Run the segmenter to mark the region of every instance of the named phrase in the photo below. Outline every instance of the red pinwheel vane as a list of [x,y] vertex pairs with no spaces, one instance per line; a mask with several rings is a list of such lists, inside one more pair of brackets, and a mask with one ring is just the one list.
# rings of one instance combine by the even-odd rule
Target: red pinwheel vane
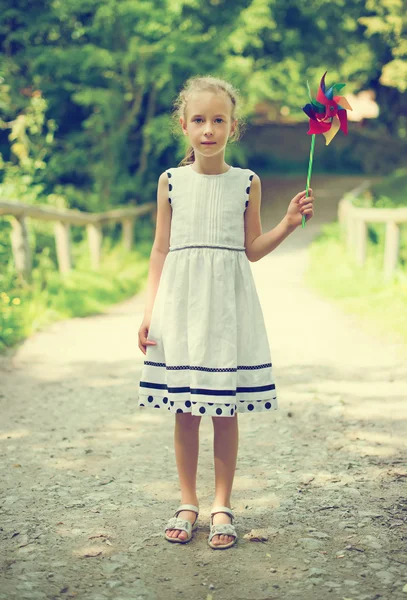
[[[333,84],[327,91],[325,83],[326,71],[321,80],[315,101],[313,100],[309,86],[307,81],[307,85],[311,103],[306,104],[302,109],[309,118],[309,129],[308,134],[312,136],[310,156],[306,189],[306,197],[308,197],[308,192],[311,176],[316,133],[324,135],[327,146],[340,129],[347,135],[348,131],[347,120],[347,110],[353,110],[345,97],[338,95],[346,85],[342,83]],[[302,227],[305,227],[305,216],[302,217]]]

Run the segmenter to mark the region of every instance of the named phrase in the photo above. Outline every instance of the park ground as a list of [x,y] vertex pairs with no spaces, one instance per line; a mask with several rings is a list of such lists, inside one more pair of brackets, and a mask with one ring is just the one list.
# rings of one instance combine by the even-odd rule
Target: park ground
[[[262,305],[272,353],[280,408],[271,414],[239,415],[240,447],[232,501],[239,538],[238,544],[228,551],[213,551],[208,547],[209,515],[213,494],[212,420],[202,418],[198,484],[200,504],[199,529],[188,545],[166,543],[161,530],[180,502],[173,448],[173,415],[137,410],[137,385],[144,356],[137,347],[137,331],[144,311],[144,292],[98,316],[56,323],[25,341],[12,355],[1,359],[0,489],[0,599],[159,600],[185,599],[190,600],[395,600],[407,598],[407,498],[406,490],[407,350],[395,339],[365,330],[357,317],[347,314],[303,286],[308,246],[323,223],[334,220],[339,197],[362,181],[360,177],[314,177],[313,186],[317,198],[316,217],[303,229],[298,229],[273,253],[251,265]],[[262,214],[263,232],[276,225],[291,197],[304,186],[302,179],[265,178]]]

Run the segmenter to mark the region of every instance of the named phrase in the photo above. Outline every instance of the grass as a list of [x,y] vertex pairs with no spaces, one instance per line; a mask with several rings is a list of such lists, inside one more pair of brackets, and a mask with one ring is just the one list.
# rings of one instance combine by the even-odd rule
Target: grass
[[28,284],[19,282],[10,263],[7,272],[0,277],[0,352],[4,352],[19,342],[53,322],[74,317],[82,317],[102,313],[109,306],[134,295],[143,287],[148,273],[149,251],[151,245],[146,242],[138,243],[137,250],[127,251],[119,244],[112,247],[110,240],[106,238],[103,250],[100,268],[96,271],[91,268],[85,243],[75,245],[75,269],[65,276],[56,271],[52,262],[48,260],[46,251],[41,258],[41,263],[33,271],[32,283]]
[[382,244],[376,244],[369,240],[367,261],[363,267],[358,266],[352,257],[347,254],[339,223],[324,225],[321,235],[310,246],[310,259],[306,279],[307,284],[325,297],[333,300],[348,313],[358,314],[367,329],[383,336],[391,335],[407,345],[407,271],[404,266],[400,266],[391,282],[385,283],[382,274],[383,252]]

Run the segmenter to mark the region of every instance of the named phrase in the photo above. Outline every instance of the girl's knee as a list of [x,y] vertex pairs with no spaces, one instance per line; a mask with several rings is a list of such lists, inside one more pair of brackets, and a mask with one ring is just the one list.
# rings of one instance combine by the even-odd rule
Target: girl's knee
[[237,423],[237,413],[235,413],[234,416],[227,417],[217,416],[212,416],[212,420],[214,427],[226,427],[234,425]]
[[177,422],[180,424],[189,426],[190,427],[199,427],[201,420],[201,416],[197,416],[193,415],[190,413],[176,413],[175,417]]

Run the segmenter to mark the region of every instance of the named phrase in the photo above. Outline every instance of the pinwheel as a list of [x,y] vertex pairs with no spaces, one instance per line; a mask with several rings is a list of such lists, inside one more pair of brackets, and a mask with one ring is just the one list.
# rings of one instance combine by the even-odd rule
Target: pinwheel
[[[308,193],[311,177],[316,134],[320,134],[324,135],[327,146],[340,129],[347,135],[348,131],[347,120],[347,110],[353,110],[344,96],[337,95],[346,85],[342,83],[333,84],[327,91],[325,83],[325,77],[327,72],[325,72],[321,80],[315,102],[312,98],[311,91],[307,81],[307,85],[311,103],[304,105],[303,110],[309,118],[309,129],[308,134],[312,135],[310,155],[306,188],[306,197],[308,197]],[[305,215],[302,216],[302,227],[305,227]]]

